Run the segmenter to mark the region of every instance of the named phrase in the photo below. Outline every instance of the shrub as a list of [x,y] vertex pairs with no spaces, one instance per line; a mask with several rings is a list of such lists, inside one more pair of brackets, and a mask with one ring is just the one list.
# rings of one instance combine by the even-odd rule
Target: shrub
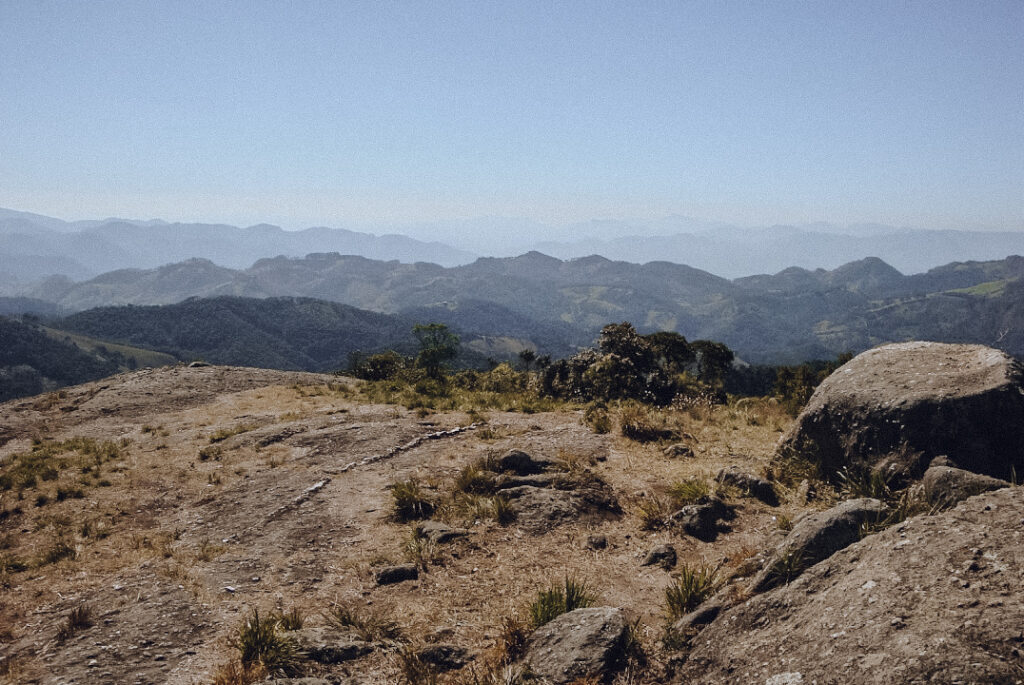
[[418,480],[413,477],[404,481],[397,481],[391,485],[393,501],[393,516],[396,521],[404,522],[428,518],[433,514],[435,507],[433,499],[425,493]]
[[666,607],[666,615],[669,622],[673,622],[696,608],[712,594],[716,588],[717,578],[716,570],[705,565],[684,565],[672,583],[665,589]]
[[862,498],[873,498],[888,501],[892,495],[889,484],[890,478],[880,471],[874,471],[864,468],[853,468],[846,466],[836,474],[840,490],[840,495],[843,499]]
[[415,649],[407,646],[398,650],[395,656],[403,681],[409,685],[436,685],[440,682],[437,669],[433,665],[422,660]]
[[494,519],[499,525],[504,526],[510,525],[516,518],[516,513],[511,502],[507,497],[500,495],[492,499],[492,504]]
[[282,635],[278,629],[278,622],[271,617],[261,618],[255,608],[251,615],[245,620],[232,644],[239,652],[239,658],[243,668],[249,668],[254,665],[261,665],[268,673],[289,676],[299,675],[301,671],[297,646],[292,638]]
[[65,559],[73,559],[77,557],[77,549],[62,538],[58,538],[53,543],[50,548],[45,551],[41,557],[39,562],[39,566],[55,563]]
[[784,584],[788,584],[799,576],[806,568],[807,564],[802,552],[798,549],[793,549],[784,554],[772,564],[769,570],[769,577],[774,580]]
[[549,622],[560,615],[577,609],[593,606],[597,600],[597,596],[584,583],[570,576],[566,576],[561,584],[555,584],[544,590],[539,591],[535,599],[529,607],[530,624],[534,630]]
[[437,558],[437,550],[436,546],[429,538],[422,534],[414,527],[403,545],[403,555],[406,561],[426,570],[430,563],[434,562]]

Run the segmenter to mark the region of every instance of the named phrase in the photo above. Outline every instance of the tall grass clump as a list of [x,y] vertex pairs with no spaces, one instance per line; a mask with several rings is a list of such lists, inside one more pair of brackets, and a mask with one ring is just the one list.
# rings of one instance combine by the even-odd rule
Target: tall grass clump
[[670,624],[696,608],[713,594],[717,585],[717,569],[703,565],[684,565],[671,584],[665,590],[666,616]]
[[296,642],[290,637],[282,634],[279,622],[273,617],[261,617],[255,608],[251,615],[247,617],[239,629],[237,637],[230,644],[239,651],[239,660],[244,670],[260,665],[268,674],[290,676],[301,675],[300,659]]
[[432,497],[425,492],[418,479],[413,478],[402,481],[397,481],[390,485],[393,499],[392,516],[396,521],[405,522],[428,518],[433,514],[436,505]]
[[539,591],[528,609],[531,627],[535,629],[549,622],[560,615],[581,608],[593,607],[597,600],[597,595],[590,590],[585,583],[567,575],[562,582]]

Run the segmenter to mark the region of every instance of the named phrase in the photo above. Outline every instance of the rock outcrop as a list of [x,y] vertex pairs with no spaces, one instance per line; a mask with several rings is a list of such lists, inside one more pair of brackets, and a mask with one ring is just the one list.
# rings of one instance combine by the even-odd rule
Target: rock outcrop
[[824,380],[779,446],[779,457],[798,456],[818,463],[824,476],[830,478],[845,467],[878,469],[889,468],[891,473],[908,478],[919,478],[934,457],[945,454],[958,468],[1008,480],[1013,472],[1024,473],[1024,369],[1004,352],[978,345],[958,345],[923,342],[908,342],[882,346],[860,354]]
[[1024,595],[1018,591],[1024,579],[1024,494],[1016,487],[972,497],[951,510],[934,516],[918,516],[861,540],[811,568],[798,579],[722,613],[695,639],[689,658],[676,674],[676,683],[794,682],[811,683],[1019,683],[1024,672]]
[[926,496],[933,505],[942,508],[950,507],[967,498],[985,492],[996,490],[1010,486],[1009,482],[944,465],[933,464],[925,473],[922,482]]
[[588,678],[604,678],[613,671],[621,657],[628,626],[622,611],[611,607],[578,609],[561,615],[539,628],[530,636],[523,662],[533,674],[556,684],[564,684]]
[[860,539],[862,524],[882,516],[885,510],[883,503],[877,499],[863,498],[843,502],[828,510],[809,515],[798,521],[792,530],[776,548],[761,571],[750,585],[753,592],[763,592],[778,585],[792,581],[807,569]]

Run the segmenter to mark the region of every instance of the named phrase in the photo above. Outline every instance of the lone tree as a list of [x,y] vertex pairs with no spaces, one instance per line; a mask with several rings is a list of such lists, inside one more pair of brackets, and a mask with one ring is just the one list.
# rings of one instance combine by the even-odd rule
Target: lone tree
[[420,349],[415,362],[417,367],[423,368],[430,378],[440,378],[443,366],[446,361],[453,359],[457,356],[459,344],[459,337],[450,331],[445,324],[434,323],[430,324],[416,324],[413,328],[413,333],[419,341]]

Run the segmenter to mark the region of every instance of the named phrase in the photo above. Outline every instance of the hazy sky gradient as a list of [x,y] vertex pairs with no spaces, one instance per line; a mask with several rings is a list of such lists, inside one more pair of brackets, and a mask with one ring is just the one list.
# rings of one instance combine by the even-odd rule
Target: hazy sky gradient
[[675,213],[747,224],[869,221],[937,228],[1024,228],[1024,2],[606,2],[56,2],[0,0],[0,206],[76,219],[111,216],[253,223],[265,220],[287,226],[433,221],[488,215],[528,217],[549,222],[656,217]]

